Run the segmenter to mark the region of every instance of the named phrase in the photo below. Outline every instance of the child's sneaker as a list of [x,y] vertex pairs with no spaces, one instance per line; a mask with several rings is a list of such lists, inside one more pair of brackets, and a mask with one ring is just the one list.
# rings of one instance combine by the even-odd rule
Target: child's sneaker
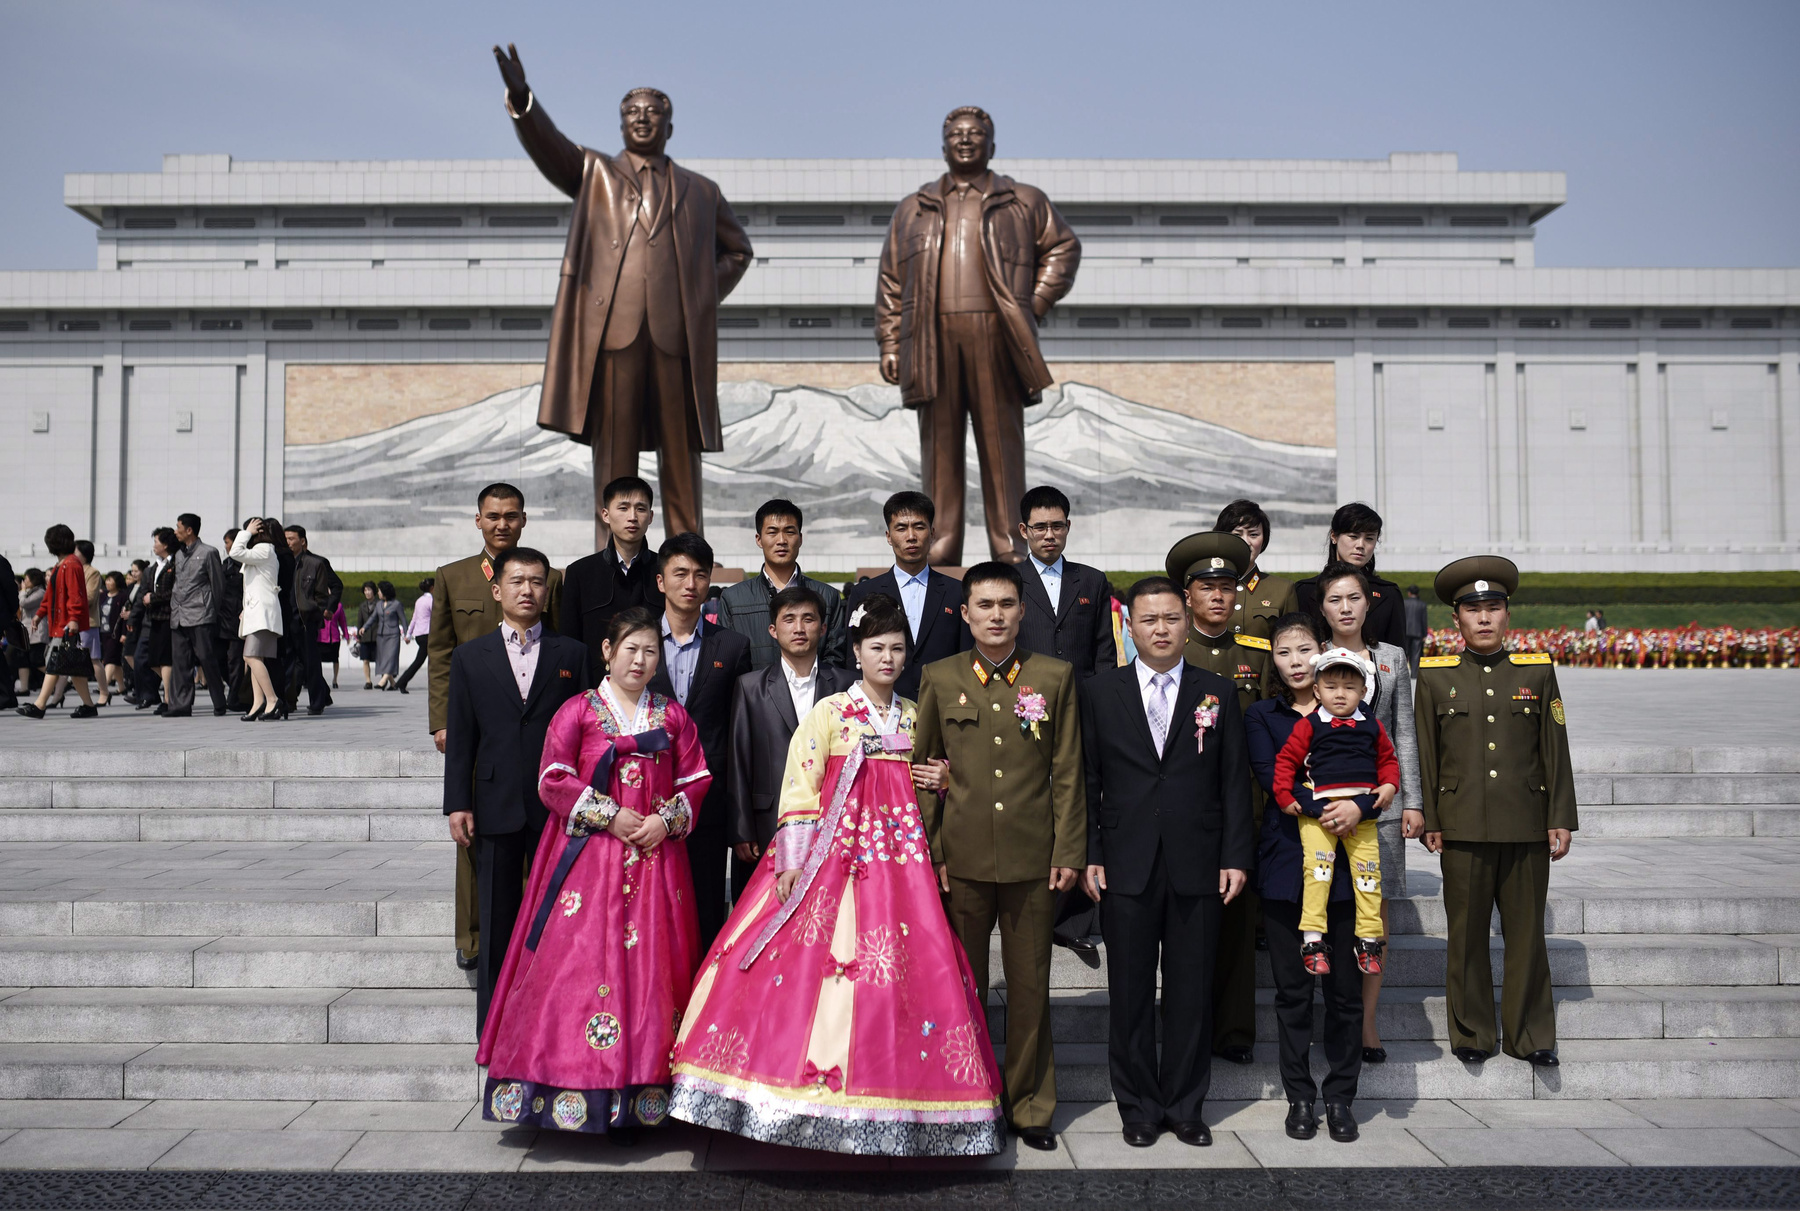
[[1358,967],[1363,974],[1378,975],[1382,973],[1382,957],[1384,946],[1383,940],[1360,938],[1355,942],[1354,951]]
[[1311,975],[1329,975],[1331,971],[1330,952],[1330,945],[1323,940],[1304,942],[1301,953],[1304,969]]

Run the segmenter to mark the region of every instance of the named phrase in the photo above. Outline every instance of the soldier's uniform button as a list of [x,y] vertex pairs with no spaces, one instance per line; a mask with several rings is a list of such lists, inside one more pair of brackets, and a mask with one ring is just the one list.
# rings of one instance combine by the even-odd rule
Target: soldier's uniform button
[[997,801],[994,806],[996,811],[1003,811],[1003,803]]
[[996,768],[994,772],[994,776],[997,780],[1003,777],[1003,769]]
[[1487,747],[1491,750],[1493,750],[1497,747],[1495,742],[1489,742]]
[[1523,713],[1529,715],[1531,712],[1531,708],[1528,706],[1524,708]]
[[1485,690],[1487,696],[1493,696],[1494,691],[1491,687]]
[[1217,656],[1221,654],[1221,649],[1215,648],[1211,650],[1211,655]]
[[[1490,673],[1493,671],[1491,666],[1484,666],[1483,670],[1485,674],[1486,673]],[[1492,693],[1491,689],[1489,692]]]
[[996,702],[992,704],[993,711],[998,712],[1001,708],[1000,704]]
[[996,735],[993,739],[994,745],[999,746],[1003,744],[1002,737]]
[[1490,778],[1497,778],[1497,771],[1493,770],[1490,770],[1489,773]]
[[1495,722],[1495,718],[1492,714],[1487,716],[1487,722],[1491,723]]

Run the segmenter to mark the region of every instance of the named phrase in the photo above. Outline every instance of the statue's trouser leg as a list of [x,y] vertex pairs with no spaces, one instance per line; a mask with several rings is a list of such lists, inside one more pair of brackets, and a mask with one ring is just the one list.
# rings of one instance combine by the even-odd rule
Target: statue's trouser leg
[[640,330],[635,342],[623,349],[602,351],[596,368],[589,420],[594,471],[596,547],[604,546],[609,536],[599,518],[605,484],[618,477],[639,474],[639,452],[646,447],[659,450],[658,509],[662,513],[666,533],[703,532],[700,441],[688,359],[656,349],[645,330]]

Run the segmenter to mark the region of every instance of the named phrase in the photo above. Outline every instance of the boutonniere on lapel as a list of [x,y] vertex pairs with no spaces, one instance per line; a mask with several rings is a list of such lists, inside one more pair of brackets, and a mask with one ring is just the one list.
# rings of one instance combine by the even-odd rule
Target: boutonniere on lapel
[[1043,695],[1035,692],[1028,686],[1021,686],[1015,706],[1015,714],[1021,721],[1021,732],[1028,730],[1034,739],[1040,739],[1040,724],[1048,719],[1046,700]]
[[1207,694],[1195,711],[1194,716],[1197,732],[1198,752],[1204,753],[1204,739],[1206,731],[1216,727],[1220,708],[1219,700],[1216,695]]

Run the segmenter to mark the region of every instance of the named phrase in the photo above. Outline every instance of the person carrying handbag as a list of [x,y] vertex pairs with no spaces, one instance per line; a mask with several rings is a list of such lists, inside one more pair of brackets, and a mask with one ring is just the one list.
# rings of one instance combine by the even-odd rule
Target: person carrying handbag
[[88,628],[89,610],[84,563],[77,554],[74,533],[68,526],[59,523],[46,530],[45,545],[60,560],[51,573],[49,588],[36,613],[48,619],[50,640],[45,659],[46,676],[36,701],[17,707],[17,713],[27,718],[42,719],[53,696],[59,698],[72,680],[83,703],[71,713],[73,718],[95,718],[98,714],[87,682],[93,671],[90,654],[78,639],[82,631]]

